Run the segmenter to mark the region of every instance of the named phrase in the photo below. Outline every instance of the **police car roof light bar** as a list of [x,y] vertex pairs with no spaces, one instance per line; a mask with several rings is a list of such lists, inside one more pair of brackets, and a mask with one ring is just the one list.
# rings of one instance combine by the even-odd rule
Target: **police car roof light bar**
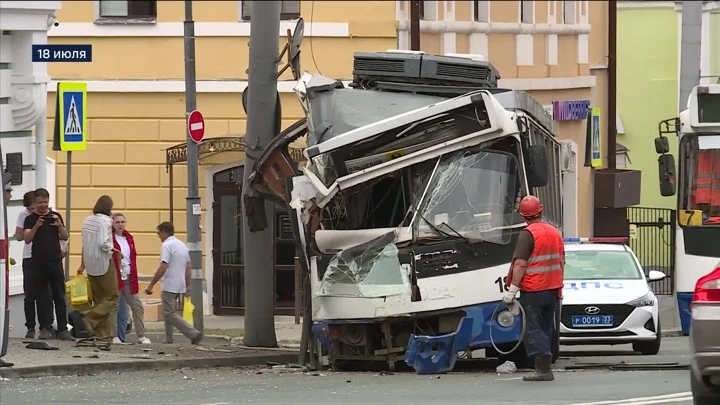
[[593,237],[585,238],[569,237],[567,238],[563,238],[563,242],[568,243],[620,243],[624,244],[628,243],[629,239],[628,237]]

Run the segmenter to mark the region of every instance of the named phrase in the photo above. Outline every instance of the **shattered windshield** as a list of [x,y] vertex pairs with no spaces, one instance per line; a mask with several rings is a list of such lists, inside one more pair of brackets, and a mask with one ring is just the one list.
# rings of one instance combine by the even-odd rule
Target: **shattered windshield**
[[400,264],[398,256],[399,251],[396,245],[392,242],[395,237],[395,233],[389,233],[371,241],[337,253],[330,260],[315,296],[344,296],[372,298],[406,294],[410,293],[409,268]]
[[433,226],[446,233],[457,233],[470,240],[479,240],[502,244],[510,243],[511,234],[503,230],[519,226],[524,226],[524,222],[514,210],[515,203],[520,193],[517,159],[512,155],[504,152],[475,148],[462,150],[442,156],[430,182],[418,212],[419,218],[413,220],[414,230],[431,231]]

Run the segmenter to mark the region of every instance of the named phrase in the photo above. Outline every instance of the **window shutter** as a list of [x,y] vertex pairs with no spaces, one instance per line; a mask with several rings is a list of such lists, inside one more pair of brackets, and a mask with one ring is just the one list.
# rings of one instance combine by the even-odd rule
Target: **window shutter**
[[281,13],[284,14],[299,15],[300,13],[300,1],[282,1],[282,6]]
[[129,13],[129,7],[128,0],[100,0],[100,17],[127,17]]

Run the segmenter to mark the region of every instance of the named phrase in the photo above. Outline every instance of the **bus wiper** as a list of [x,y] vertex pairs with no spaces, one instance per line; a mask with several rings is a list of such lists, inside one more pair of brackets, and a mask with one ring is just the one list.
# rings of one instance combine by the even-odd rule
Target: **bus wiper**
[[[476,252],[483,253],[481,254],[487,256],[487,253],[483,250],[479,248],[479,245],[472,245],[471,241],[469,239],[453,228],[448,224],[444,222],[439,225],[442,226],[444,225],[456,234],[464,243],[467,247],[472,247],[471,251]],[[484,242],[483,240],[480,241]]]
[[457,235],[457,237],[463,240],[468,244],[470,244],[470,240],[466,237],[453,228],[448,224],[446,222],[442,222],[440,225],[440,227],[445,226]]
[[438,227],[434,225],[426,218],[418,213],[418,215],[430,228],[436,235],[440,237],[444,240],[451,239],[462,240],[463,244],[469,247],[471,246],[471,242],[468,238],[464,236],[444,222],[440,224],[440,226],[444,225],[446,226],[455,233],[455,236],[442,230]]
[[437,236],[442,238],[445,239],[451,236],[445,232],[444,232],[434,225],[426,218],[418,212],[417,211],[417,216],[419,216],[428,226]]

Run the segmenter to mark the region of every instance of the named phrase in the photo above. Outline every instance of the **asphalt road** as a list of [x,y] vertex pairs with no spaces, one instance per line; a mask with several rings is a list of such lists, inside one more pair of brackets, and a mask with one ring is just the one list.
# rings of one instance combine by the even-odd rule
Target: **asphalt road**
[[521,404],[546,405],[610,405],[622,400],[653,397],[662,402],[640,400],[616,403],[626,405],[647,405],[657,403],[690,405],[688,371],[642,371],[638,372],[604,371],[565,372],[556,374],[556,381],[549,383],[525,383],[520,375],[497,375],[493,373],[461,373],[438,376],[419,376],[409,373],[386,375],[371,373],[324,373],[308,374],[267,370],[262,372],[234,369],[216,369],[191,371],[149,372],[81,377],[53,377],[4,381],[0,383],[0,403],[10,405],[59,404],[161,404],[188,405],[261,403],[266,404],[337,404],[342,403],[365,404],[486,404],[490,405]]
[[[274,404],[375,404],[380,403],[410,405],[417,404],[472,404],[505,405],[509,404],[556,405],[647,405],[656,404],[691,405],[688,370],[656,371],[617,371],[597,370],[556,372],[556,381],[548,383],[529,383],[521,381],[523,373],[499,375],[492,370],[459,372],[438,376],[421,376],[410,373],[303,373],[293,369],[228,369],[156,371],[76,377],[54,377],[0,381],[0,405],[64,404],[124,404],[223,405],[253,403]],[[687,338],[677,338],[664,341],[664,349],[659,356],[633,356],[621,347],[595,352],[586,347],[566,348],[562,361],[569,363],[608,361],[616,362],[687,361]]]

